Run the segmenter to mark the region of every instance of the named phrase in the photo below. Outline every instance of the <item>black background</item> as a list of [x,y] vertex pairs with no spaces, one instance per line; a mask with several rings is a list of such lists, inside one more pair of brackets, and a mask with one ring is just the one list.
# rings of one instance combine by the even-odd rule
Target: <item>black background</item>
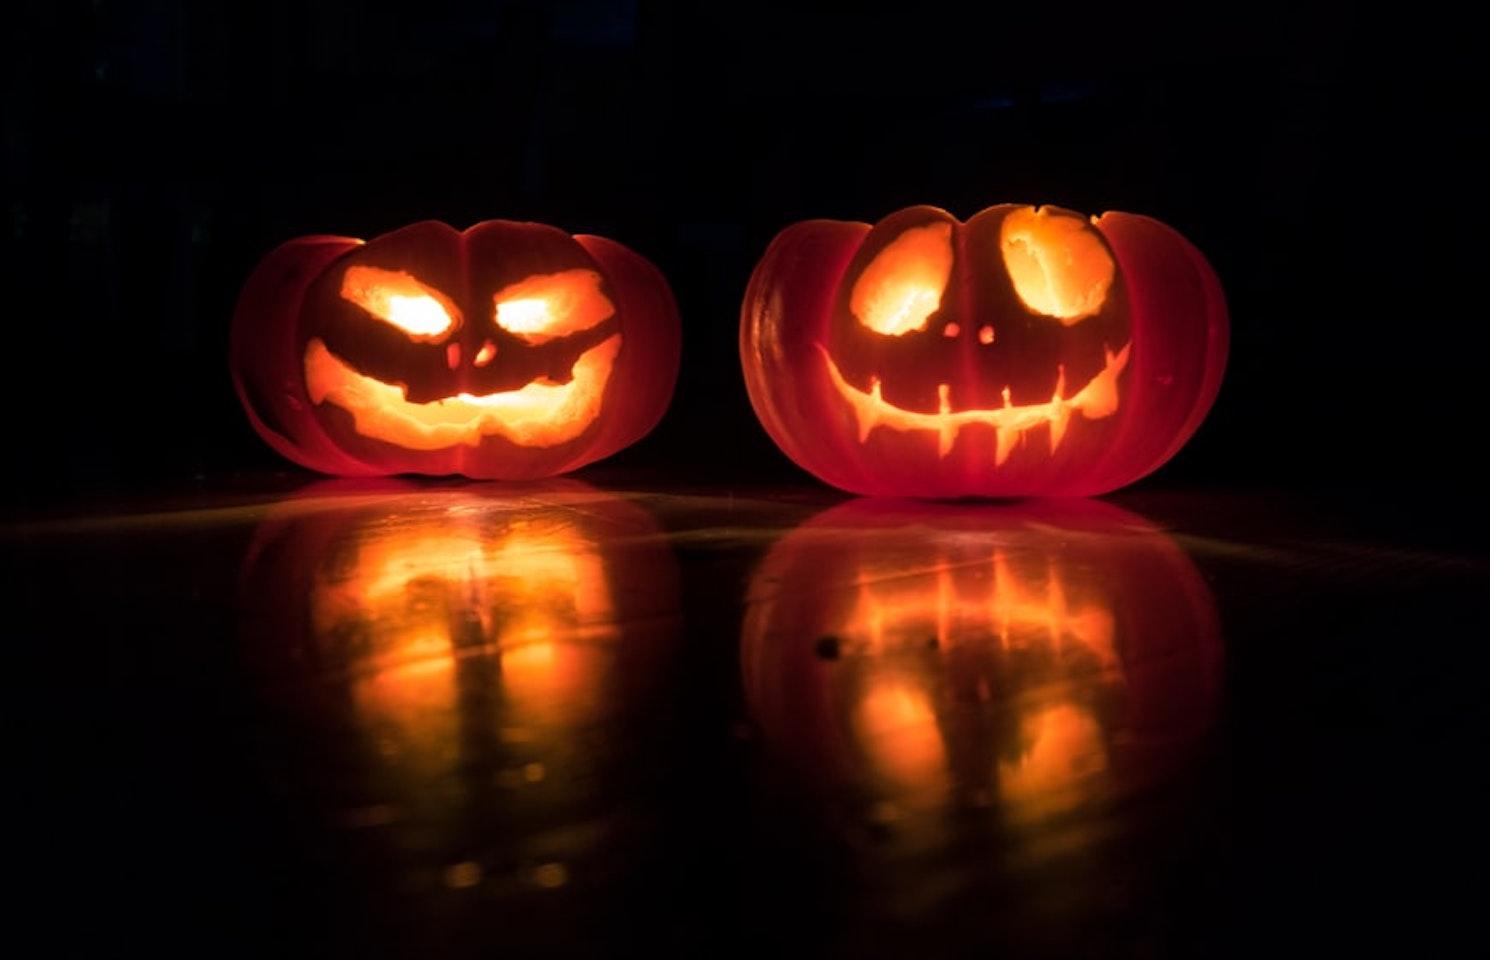
[[1485,338],[1481,242],[1471,240],[1484,182],[1465,150],[1482,113],[1465,27],[1419,9],[1374,17],[1345,4],[1170,5],[840,4],[574,2],[160,3],[31,4],[6,44],[6,262],[15,273],[6,324],[11,508],[94,491],[203,484],[286,466],[253,436],[232,395],[225,364],[227,326],[238,287],[261,255],[285,238],[313,232],[369,237],[427,217],[462,227],[487,218],[531,219],[616,238],[657,262],[674,286],[685,325],[683,368],[674,406],[657,431],[609,466],[656,479],[799,478],[754,422],[735,353],[739,301],[754,261],[783,226],[810,216],[874,221],[905,204],[934,203],[964,218],[992,202],[1021,201],[1149,213],[1178,228],[1210,257],[1229,295],[1233,352],[1218,406],[1191,445],[1151,483],[1410,492],[1472,487]]
[[[1478,533],[1486,358],[1484,164],[1467,149],[1485,120],[1476,37],[1464,22],[1416,3],[1374,15],[1346,4],[871,4],[437,2],[37,3],[6,12],[4,67],[4,478],[6,514],[94,513],[119,494],[154,505],[183,490],[281,490],[308,480],[261,444],[239,409],[226,372],[227,325],[241,281],[273,245],[308,232],[370,237],[417,220],[531,219],[615,238],[655,261],[673,284],[684,322],[683,366],[674,405],[653,435],[581,476],[631,488],[798,483],[813,510],[832,500],[777,452],[749,410],[737,358],[738,305],[752,267],[779,229],[809,216],[874,221],[906,204],[935,203],[961,217],[1012,200],[1151,214],[1179,229],[1209,256],[1228,293],[1233,337],[1229,369],[1213,414],[1175,460],[1118,501],[1193,536],[1231,638],[1224,752],[1199,774],[1201,802],[1138,811],[1183,839],[1172,849],[1138,840],[1123,854],[1163,879],[1135,894],[1089,874],[1074,889],[1157,900],[1175,915],[1176,953],[1284,952],[1299,928],[1323,946],[1452,935],[1448,919],[1472,916],[1475,812],[1466,772],[1481,766],[1468,705],[1482,702],[1483,571]],[[23,765],[39,799],[10,825],[37,858],[12,870],[39,903],[47,936],[84,940],[236,944],[261,953],[366,919],[360,871],[309,825],[294,780],[261,772],[310,734],[265,728],[237,659],[232,594],[248,530],[145,519],[97,535],[0,542],[21,616],[8,631]],[[657,950],[658,916],[676,910],[680,944],[702,954],[727,929],[781,953],[826,904],[851,865],[784,872],[821,851],[814,820],[780,821],[720,739],[735,717],[737,589],[758,556],[684,537],[679,549],[694,640],[666,706],[676,729],[650,759],[671,842],[617,903],[595,904],[632,950]],[[1072,943],[1107,943],[1110,932],[1073,908]],[[1017,949],[1026,901],[1011,884],[1005,920]],[[1309,547],[1291,567],[1246,543]],[[1384,524],[1407,550],[1365,552]],[[726,523],[713,514],[669,521],[685,532]],[[1337,523],[1313,510],[1339,496],[1352,504]],[[1422,547],[1441,533],[1457,552],[1452,562]]]

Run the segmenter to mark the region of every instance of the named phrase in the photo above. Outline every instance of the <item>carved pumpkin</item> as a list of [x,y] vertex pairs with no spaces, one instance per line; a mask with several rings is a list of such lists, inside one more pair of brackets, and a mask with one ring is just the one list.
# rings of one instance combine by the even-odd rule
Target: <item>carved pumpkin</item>
[[[311,745],[311,782],[323,782],[335,815],[394,829],[398,857],[413,857],[411,875],[443,870],[480,850],[494,862],[531,859],[521,845],[557,826],[603,821],[618,792],[643,768],[650,705],[667,675],[680,623],[677,565],[653,518],[637,505],[572,481],[551,481],[516,494],[471,488],[431,489],[388,481],[338,481],[323,483],[275,506],[257,530],[242,569],[239,618],[268,690],[284,704],[288,726]],[[567,844],[561,860],[583,860],[603,848],[604,832],[596,829]],[[556,880],[551,871],[535,877],[540,886]],[[446,884],[464,885],[459,870]]]
[[679,363],[680,327],[671,292],[655,267],[623,246],[596,236],[572,236],[541,224],[488,221],[461,232],[438,222],[418,223],[370,241],[317,235],[293,240],[267,255],[240,294],[231,335],[231,364],[235,387],[255,429],[275,450],[305,467],[338,475],[454,474],[493,479],[530,479],[563,473],[611,454],[643,437],[658,422],[670,398]]
[[[1218,623],[1209,592],[1191,562],[1164,534],[1136,516],[1097,501],[1065,501],[979,507],[858,500],[829,510],[790,533],[772,549],[751,580],[741,651],[747,703],[769,742],[839,797],[874,817],[928,814],[948,808],[990,808],[1005,823],[1028,823],[1121,793],[1171,769],[1209,728],[1217,709],[1222,661]],[[953,822],[931,815],[927,830]]]
[[754,271],[742,309],[740,349],[747,388],[758,417],[774,441],[795,463],[829,483],[855,493],[917,497],[1093,495],[1127,485],[1162,465],[1193,433],[1215,400],[1227,351],[1228,322],[1220,285],[1199,251],[1171,229],[1147,217],[1112,212],[1090,220],[1056,207],[991,206],[964,223],[937,208],[912,206],[874,225],[821,220],[798,223],[777,236]]

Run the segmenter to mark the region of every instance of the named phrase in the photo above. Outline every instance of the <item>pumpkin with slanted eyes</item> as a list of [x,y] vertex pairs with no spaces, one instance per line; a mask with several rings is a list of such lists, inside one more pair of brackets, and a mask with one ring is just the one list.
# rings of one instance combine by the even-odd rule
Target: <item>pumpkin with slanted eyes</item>
[[618,243],[596,236],[573,236],[541,224],[489,220],[462,232],[438,222],[417,223],[368,242],[330,235],[298,238],[268,254],[240,294],[231,332],[231,367],[238,394],[256,431],[281,454],[308,468],[339,475],[456,474],[488,479],[528,479],[560,474],[611,454],[643,437],[659,420],[671,396],[679,365],[680,323],[669,288],[656,267]]
[[908,207],[874,225],[822,220],[798,223],[777,236],[756,268],[743,303],[740,348],[749,396],[766,431],[793,461],[830,484],[856,493],[921,497],[1093,495],[1126,485],[1158,468],[1190,438],[1216,398],[1227,349],[1228,321],[1219,282],[1201,254],[1178,233],[1151,218],[1115,212],[1088,219],[1060,208],[1005,205],[986,208],[965,223],[934,207]]

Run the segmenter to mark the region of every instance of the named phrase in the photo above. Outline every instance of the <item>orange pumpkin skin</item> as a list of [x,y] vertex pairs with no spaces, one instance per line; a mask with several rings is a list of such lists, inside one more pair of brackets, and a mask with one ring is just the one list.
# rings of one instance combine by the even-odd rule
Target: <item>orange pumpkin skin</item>
[[281,245],[258,265],[239,296],[230,337],[230,366],[237,394],[256,432],[274,449],[302,466],[333,475],[458,474],[481,479],[522,480],[558,475],[610,455],[643,437],[660,419],[671,397],[680,359],[680,324],[674,300],[662,274],[644,258],[605,237],[567,234],[543,224],[485,221],[462,232],[435,221],[417,223],[368,242],[346,237],[308,236]]
[[766,432],[795,463],[829,484],[858,494],[931,498],[1096,495],[1127,485],[1158,468],[1192,436],[1217,396],[1228,347],[1228,320],[1220,283],[1200,252],[1172,229],[1148,217],[1112,212],[1089,220],[1069,211],[1008,204],[986,208],[965,223],[934,207],[901,209],[876,224],[819,220],[794,224],[775,238],[753,273],[742,307],[740,349],[748,394]]

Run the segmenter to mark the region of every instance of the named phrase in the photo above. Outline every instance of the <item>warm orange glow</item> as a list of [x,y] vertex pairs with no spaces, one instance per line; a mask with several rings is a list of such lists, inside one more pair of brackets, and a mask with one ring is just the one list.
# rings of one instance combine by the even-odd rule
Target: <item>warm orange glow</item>
[[1001,226],[1001,248],[1004,265],[1020,298],[1030,310],[1071,325],[1100,311],[1106,299],[1115,271],[1113,258],[1097,234],[1086,221],[1076,217],[1022,207],[1008,214]]
[[359,658],[358,701],[370,724],[395,736],[395,741],[452,749],[456,742],[451,715],[455,694],[453,670],[461,657],[495,654],[510,722],[542,728],[583,720],[600,706],[600,689],[606,664],[601,645],[615,639],[614,610],[603,564],[593,544],[571,525],[554,523],[532,526],[522,521],[494,531],[483,527],[476,514],[453,509],[447,516],[428,517],[402,527],[370,528],[362,535],[351,567],[319,582],[312,595],[312,625],[319,637],[355,636],[365,651]]
[[313,403],[329,402],[352,413],[357,433],[414,450],[436,450],[462,444],[477,446],[486,436],[500,436],[524,446],[545,447],[567,442],[582,434],[600,413],[604,391],[620,348],[621,334],[615,334],[585,352],[575,361],[569,383],[531,382],[517,390],[481,395],[462,393],[447,399],[418,404],[406,400],[406,388],[363,375],[332,353],[318,337],[308,343],[305,358],[306,387]]
[[503,289],[495,294],[495,323],[528,343],[536,344],[591,328],[614,314],[614,306],[601,290],[601,276],[593,270],[573,269],[556,273],[533,276]]
[[909,569],[891,564],[861,568],[856,603],[842,630],[871,654],[890,652],[907,642],[915,646],[935,637],[938,649],[947,650],[963,643],[995,640],[1006,650],[1039,642],[1060,655],[1073,643],[1092,657],[1104,671],[1118,667],[1112,612],[1101,604],[1070,602],[1065,584],[1056,567],[1048,567],[1044,578],[1032,581],[1016,574],[1005,550],[997,545],[983,553],[972,544],[954,556],[940,556],[931,566]]
[[1108,758],[1100,724],[1087,710],[1069,703],[1058,703],[1020,721],[1021,752],[1016,760],[998,762],[998,787],[1000,796],[1020,813],[1046,815],[1070,809],[1084,797],[1083,788],[1089,778],[1107,770]]
[[950,223],[934,223],[925,226],[908,229],[885,247],[861,273],[851,292],[850,310],[861,323],[878,334],[897,336],[925,329],[930,315],[938,310],[950,276],[953,257]]
[[415,340],[438,341],[451,331],[460,312],[446,295],[422,283],[407,273],[357,265],[349,267],[343,277],[341,296],[359,306],[373,316],[397,328]]
[[[1107,767],[1100,724],[1085,709],[1062,702],[1051,706],[1047,691],[1063,691],[1073,669],[1102,683],[1122,680],[1121,666],[1116,647],[1116,623],[1110,605],[1062,567],[1058,555],[1036,565],[1014,545],[989,544],[979,536],[940,544],[924,563],[893,552],[860,561],[853,604],[835,631],[864,675],[858,679],[849,717],[853,738],[880,777],[895,790],[897,803],[921,806],[942,804],[954,779],[982,780],[984,773],[949,768],[960,724],[951,718],[969,694],[1005,705],[1033,703],[1020,711],[1018,753],[1014,760],[996,760],[999,795],[1024,812],[1048,813],[1081,798],[1085,778]],[[992,688],[985,683],[964,693],[953,692],[941,671],[995,657],[1007,663],[1033,650],[1039,657],[1022,662],[1054,662],[1056,673],[1021,677],[1012,687]]]
[[937,793],[945,786],[947,775],[945,748],[929,698],[910,678],[901,678],[891,675],[874,680],[858,705],[854,718],[856,735],[881,775],[901,789]]
[[950,400],[950,384],[939,385],[940,407],[936,413],[922,413],[906,410],[883,400],[879,378],[872,378],[868,393],[851,385],[843,377],[831,355],[820,345],[831,380],[840,396],[852,409],[858,425],[859,442],[863,443],[878,426],[901,432],[924,429],[938,436],[938,455],[945,458],[951,451],[962,428],[969,425],[992,426],[998,431],[995,464],[1002,465],[1027,432],[1041,426],[1048,426],[1049,451],[1053,453],[1060,446],[1073,413],[1079,413],[1088,419],[1102,419],[1115,413],[1120,403],[1117,380],[1129,361],[1130,344],[1115,353],[1107,352],[1105,367],[1074,395],[1064,398],[1065,378],[1062,370],[1050,402],[1013,406],[1007,386],[1004,391],[1004,407],[953,411]]

